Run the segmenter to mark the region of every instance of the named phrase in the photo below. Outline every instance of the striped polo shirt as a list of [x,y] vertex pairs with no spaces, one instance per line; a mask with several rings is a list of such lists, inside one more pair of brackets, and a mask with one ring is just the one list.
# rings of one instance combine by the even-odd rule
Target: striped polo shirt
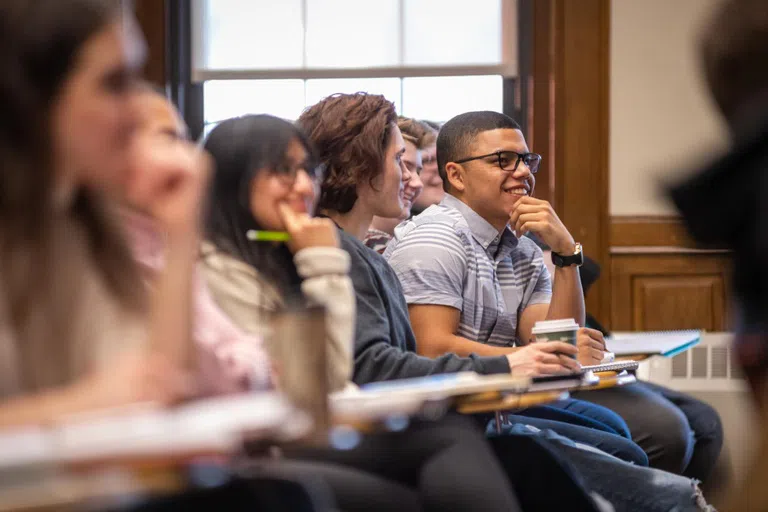
[[456,334],[471,340],[497,346],[513,346],[516,342],[517,323],[520,313],[531,304],[549,304],[552,292],[549,272],[544,264],[542,252],[528,237],[518,239],[509,227],[500,232],[464,203],[447,193],[442,203],[430,207],[419,215],[396,228],[394,238],[388,245],[384,255],[400,280],[408,304],[428,304],[449,306],[461,310],[459,329]]

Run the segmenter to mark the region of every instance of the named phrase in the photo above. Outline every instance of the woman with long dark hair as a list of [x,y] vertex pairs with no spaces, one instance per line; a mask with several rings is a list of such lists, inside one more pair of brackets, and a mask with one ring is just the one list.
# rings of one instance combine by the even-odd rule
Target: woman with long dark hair
[[[352,336],[354,321],[354,295],[348,275],[349,257],[338,245],[335,227],[326,219],[312,218],[320,170],[314,162],[311,149],[304,135],[291,123],[271,116],[259,115],[225,121],[215,128],[205,143],[206,149],[214,155],[217,168],[216,179],[212,182],[207,223],[209,243],[203,245],[203,259],[209,287],[214,297],[239,326],[249,333],[270,337],[273,316],[287,307],[308,303],[324,306],[327,312],[325,340],[331,391],[340,390],[350,380],[352,364]],[[249,240],[249,233],[288,231],[291,239],[287,243]]]

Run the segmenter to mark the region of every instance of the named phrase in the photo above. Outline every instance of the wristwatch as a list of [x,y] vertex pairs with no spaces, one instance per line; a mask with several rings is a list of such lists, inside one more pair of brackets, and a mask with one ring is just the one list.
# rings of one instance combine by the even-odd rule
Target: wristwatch
[[564,256],[554,252],[551,253],[551,258],[554,265],[561,268],[575,265],[579,267],[583,265],[584,261],[581,243],[575,243],[575,250],[573,254]]

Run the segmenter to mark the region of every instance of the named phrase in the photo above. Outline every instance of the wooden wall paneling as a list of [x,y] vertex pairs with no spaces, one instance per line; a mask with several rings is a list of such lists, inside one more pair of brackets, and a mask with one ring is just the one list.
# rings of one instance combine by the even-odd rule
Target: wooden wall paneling
[[724,327],[723,311],[724,305],[724,284],[722,275],[699,275],[695,276],[637,276],[633,284],[633,299],[635,306],[633,313],[633,327],[640,330],[660,330],[698,328],[710,331],[721,331]]
[[165,87],[168,80],[166,60],[166,23],[165,0],[134,0],[134,7],[136,18],[144,34],[147,44],[148,52],[144,75],[147,80],[161,87]]
[[610,223],[610,247],[628,246],[633,247],[642,246],[673,247],[694,248],[695,244],[688,235],[680,218],[671,216],[612,216]]
[[729,255],[721,251],[702,251],[667,248],[663,251],[651,247],[649,251],[640,248],[613,252],[611,266],[613,307],[611,313],[612,329],[617,330],[661,330],[695,328],[717,331],[725,330],[729,327],[726,294],[729,269]]
[[605,272],[590,291],[587,301],[587,310],[607,326],[610,322],[609,222],[608,202],[609,186],[608,160],[610,0],[519,0],[519,12],[521,27],[533,26],[532,34],[521,39],[520,50],[527,53],[521,60],[521,82],[523,89],[526,134],[531,150],[541,153],[544,159],[537,180],[536,195],[551,202],[558,214],[576,239],[583,244],[586,254],[600,263]]
[[[555,89],[554,122],[555,205],[560,216],[575,238],[584,245],[585,253],[597,261],[605,269],[609,268],[609,140],[610,0],[554,0],[553,4],[555,29],[554,82]],[[587,295],[587,310],[599,320],[609,325],[611,300],[610,295],[610,273],[605,271]]]
[[526,139],[531,150],[541,154],[543,158],[541,167],[536,177],[536,197],[549,201],[556,207],[554,190],[555,182],[554,123],[555,93],[554,58],[555,31],[554,4],[548,0],[519,0],[518,14],[520,23],[520,35],[519,50],[525,54],[520,56],[520,79],[522,92],[524,123]]

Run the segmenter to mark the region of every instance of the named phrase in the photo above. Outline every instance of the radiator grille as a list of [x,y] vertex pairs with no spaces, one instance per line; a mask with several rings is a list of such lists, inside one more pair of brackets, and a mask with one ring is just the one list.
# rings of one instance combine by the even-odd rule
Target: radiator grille
[[670,377],[674,379],[689,379],[693,378],[714,379],[741,379],[742,377],[735,362],[733,352],[729,346],[701,345],[695,347],[672,358],[671,362]]
[[660,357],[652,357],[638,369],[638,378],[683,392],[747,392],[747,385],[739,371],[734,352],[731,348],[732,335],[725,333],[705,333],[699,345],[693,347],[689,350],[670,358]]

